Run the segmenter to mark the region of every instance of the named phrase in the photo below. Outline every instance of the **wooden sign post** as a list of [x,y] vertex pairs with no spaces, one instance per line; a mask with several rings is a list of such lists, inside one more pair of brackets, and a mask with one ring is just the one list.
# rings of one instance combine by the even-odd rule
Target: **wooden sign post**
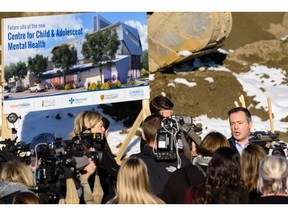
[[1,134],[2,141],[6,139],[10,139],[12,140],[13,138],[12,129],[11,129],[7,120],[7,115],[3,115],[2,113],[2,119],[1,132],[0,136]]
[[131,128],[127,136],[123,142],[119,150],[115,159],[118,165],[121,165],[122,161],[121,160],[126,150],[128,145],[143,121],[145,120],[145,118],[151,114],[149,107],[149,99],[145,99],[147,100],[142,100],[142,108],[139,114]]
[[273,117],[272,110],[271,99],[269,96],[267,99],[268,107],[269,117],[270,125],[270,129],[271,133],[274,133],[275,132],[274,128]]
[[[274,127],[273,118],[272,107],[271,102],[271,98],[269,97],[267,98],[268,108],[269,117],[270,125],[270,132],[273,133],[275,132]],[[272,142],[267,142],[266,147],[269,148],[270,148],[270,147],[273,142],[271,143]]]
[[[242,95],[244,94],[240,95],[239,100],[241,105],[240,105],[239,105],[238,101],[235,100],[234,103],[236,107],[240,107],[241,106],[241,107],[246,108],[246,105],[244,95]],[[252,132],[254,132],[255,131],[253,125],[250,130]]]
[[[243,95],[242,94],[239,98],[240,104],[241,102],[241,107],[247,108],[246,107],[245,100]],[[239,103],[237,102],[239,101],[234,101],[234,103],[236,107],[240,107]]]

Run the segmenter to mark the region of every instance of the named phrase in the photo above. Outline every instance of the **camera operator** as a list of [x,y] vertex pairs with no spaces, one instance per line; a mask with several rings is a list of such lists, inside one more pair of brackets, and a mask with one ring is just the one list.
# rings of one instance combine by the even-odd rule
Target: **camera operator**
[[[172,101],[166,96],[162,95],[158,95],[151,100],[149,106],[152,115],[153,114],[159,114],[165,118],[172,118],[174,113],[173,109],[174,105]],[[181,150],[187,158],[191,160],[193,155],[193,145],[193,143],[195,148],[195,143],[192,142],[191,137],[189,137],[182,129],[180,132],[181,148]],[[142,137],[140,144],[140,150],[142,151],[145,144],[145,139],[144,141]],[[193,125],[194,130],[199,129],[200,132],[203,129],[196,127],[197,126]]]
[[[151,114],[159,114],[165,118],[172,117],[173,113],[174,113],[173,109],[174,105],[172,101],[167,97],[162,95],[159,95],[157,96],[151,100],[149,106]],[[142,153],[143,148],[146,143],[144,139],[142,137],[140,144],[140,150]]]
[[[184,166],[189,163],[191,163],[190,160],[183,155],[180,154],[178,160],[165,160],[161,161],[155,159],[155,152],[157,152],[157,135],[158,129],[160,129],[162,124],[163,116],[156,114],[152,114],[145,119],[142,125],[143,130],[142,133],[142,137],[146,142],[143,148],[143,151],[137,154],[132,155],[129,157],[137,157],[142,159],[146,164],[148,169],[149,177],[151,185],[152,192],[158,196],[161,197],[163,189],[168,179],[172,172],[179,168]],[[180,165],[179,162],[179,158],[180,160]]]
[[[104,192],[104,196],[101,203],[105,203],[115,195],[114,188],[116,183],[119,166],[116,162],[111,154],[105,149],[105,145],[101,145],[105,136],[105,130],[102,119],[104,117],[96,111],[82,111],[75,117],[74,124],[74,128],[70,136],[74,141],[83,146],[87,155],[92,158],[97,168],[93,174],[94,175],[99,176],[102,188]],[[89,178],[89,184],[93,186],[96,178]]]

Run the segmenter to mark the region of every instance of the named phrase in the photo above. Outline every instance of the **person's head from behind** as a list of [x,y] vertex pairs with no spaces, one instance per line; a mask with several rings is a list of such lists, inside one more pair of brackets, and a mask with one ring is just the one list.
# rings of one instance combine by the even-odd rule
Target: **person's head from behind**
[[117,202],[120,204],[139,204],[150,203],[150,204],[154,203],[153,199],[149,196],[151,195],[150,185],[147,167],[143,160],[135,157],[131,157],[125,160],[124,160],[120,167],[117,178]]
[[256,144],[250,144],[243,150],[240,161],[242,174],[242,179],[244,184],[246,188],[249,192],[257,188],[257,181],[259,173],[259,164],[262,159],[266,156],[266,153],[264,149],[260,145]]
[[207,134],[202,141],[199,147],[196,151],[197,151],[197,154],[199,154],[203,156],[212,156],[217,149],[221,147],[229,147],[229,143],[226,137],[222,134],[218,132],[211,132]]
[[253,126],[252,121],[251,112],[250,114],[249,110],[243,107],[238,107],[231,109],[228,113],[229,118],[229,122],[232,135],[236,141],[237,140],[240,144],[245,144],[248,142],[252,127]]
[[205,179],[205,187],[206,193],[205,191],[206,201],[210,202],[209,201],[214,191],[218,189],[221,186],[226,184],[227,185],[237,186],[241,185],[241,176],[240,161],[240,157],[236,151],[236,150],[232,149],[228,147],[219,147],[215,152],[212,157],[208,165],[207,170],[207,175]]
[[223,185],[215,191],[212,195],[212,197],[210,203],[211,204],[247,204],[249,200],[249,193],[242,187],[237,186],[233,185]]
[[264,195],[270,194],[275,195],[283,195],[288,188],[288,166],[287,159],[283,157],[266,155],[260,162],[259,169],[259,175],[257,185],[257,190]]
[[161,125],[163,118],[164,117],[158,114],[151,114],[150,116],[146,117],[142,124],[142,137],[147,143],[148,144],[153,147],[156,147],[156,138],[158,129],[161,128]]
[[101,114],[95,111],[82,111],[75,117],[74,122],[74,126],[73,130],[70,134],[70,138],[72,138],[83,133],[101,133],[102,137],[103,137],[105,129],[103,126],[102,118],[103,118]]
[[12,203],[15,204],[40,204],[40,198],[35,194],[31,192],[27,191],[23,191],[23,192],[16,193],[13,199]]
[[1,168],[0,179],[1,179],[5,181],[8,181],[16,183],[21,183],[27,186],[33,186],[34,184],[33,174],[32,171],[29,166],[22,162],[15,160],[11,160],[9,161],[3,165],[2,170]]
[[173,114],[173,109],[174,105],[172,101],[167,97],[162,95],[159,95],[157,96],[151,100],[150,105],[149,103],[150,110],[152,114],[159,114],[163,116],[164,117],[171,117]]

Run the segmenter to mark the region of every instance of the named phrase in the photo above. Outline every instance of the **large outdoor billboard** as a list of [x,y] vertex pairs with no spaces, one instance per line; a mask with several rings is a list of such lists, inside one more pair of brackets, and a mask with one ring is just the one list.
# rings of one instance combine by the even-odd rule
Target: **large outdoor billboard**
[[146,25],[146,12],[96,12],[94,13],[82,13],[12,18],[2,19],[2,82],[7,94],[4,99],[3,114],[28,112],[41,110],[56,109],[79,106],[149,99],[149,86],[148,77],[143,76],[141,72],[143,68],[142,59],[143,52],[148,49],[147,40],[147,30],[140,27]]

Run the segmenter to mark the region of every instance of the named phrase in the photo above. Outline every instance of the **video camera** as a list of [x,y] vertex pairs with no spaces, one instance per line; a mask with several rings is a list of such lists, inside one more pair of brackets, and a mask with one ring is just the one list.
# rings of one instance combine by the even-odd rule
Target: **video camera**
[[[25,164],[30,164],[30,156],[31,154],[29,145],[22,141],[17,141],[18,138],[17,133],[15,126],[11,128],[13,137],[15,137],[12,139],[8,138],[4,139],[6,140],[0,141],[0,165],[10,159],[20,159],[20,161],[27,163]],[[19,116],[15,113],[10,113],[6,118],[9,123],[14,125],[18,119],[21,119],[21,116]]]
[[31,165],[34,176],[35,183],[31,190],[38,194],[43,203],[54,204],[58,203],[59,199],[66,194],[66,179],[71,178],[75,180],[76,188],[80,187],[79,179],[80,175],[86,173],[85,166],[89,164],[89,144],[87,147],[83,142],[79,142],[76,138],[71,140],[64,140],[54,137],[54,135],[50,133],[41,133],[34,137],[30,143],[31,157]]
[[[17,137],[13,140],[10,139],[10,138],[3,140],[5,141],[0,141],[0,155],[3,155],[4,151],[6,155],[10,155],[10,158],[16,158],[20,159],[20,161],[30,165],[31,161],[30,154],[31,156],[30,148],[29,144],[25,144],[27,143],[21,141],[17,142]],[[2,161],[0,158],[0,162],[2,163]],[[5,162],[4,160],[3,162]]]
[[[66,179],[68,175],[78,179],[80,171],[76,166],[76,162],[70,150],[65,150],[61,139],[56,139],[51,133],[42,133],[34,137],[31,142],[27,144],[22,141],[17,142],[17,135],[13,140],[9,139],[0,142],[1,146],[0,153],[0,166],[10,160],[18,160],[27,164],[27,165],[31,165],[31,169],[34,175],[34,186],[29,188],[33,191],[41,198],[41,203],[47,203],[54,204],[58,203],[62,191],[66,190]],[[45,200],[42,198],[45,197]]]
[[249,140],[249,144],[257,144],[261,146],[266,150],[267,154],[272,155],[280,155],[285,157],[288,158],[288,152],[287,145],[285,142],[281,142],[278,137],[279,135],[279,133],[275,133],[262,131],[255,131],[250,134]]
[[[86,174],[84,167],[89,164],[89,158],[92,158],[97,167],[98,175],[103,170],[107,171],[107,175],[111,176],[111,179],[116,180],[119,166],[116,162],[110,159],[104,149],[99,148],[98,144],[101,140],[99,134],[81,134],[74,137],[70,140],[60,140],[60,144],[56,141],[42,146],[40,141],[38,148],[35,151],[39,158],[38,162],[39,166],[36,171],[37,188],[37,192],[43,195],[43,197],[48,197],[46,202],[51,203],[56,203],[56,197],[60,198],[59,195],[64,194],[63,192],[66,188],[66,180],[67,176],[73,177],[73,179],[78,180],[81,174]],[[92,152],[91,148],[95,149]]]
[[119,168],[119,166],[116,162],[113,156],[112,157],[104,147],[104,142],[107,140],[104,140],[101,134],[102,133],[82,133],[79,135],[74,137],[72,140],[74,143],[74,145],[78,145],[82,150],[85,154],[88,157],[92,159],[96,165],[99,174],[100,171],[101,173],[105,172],[105,175],[109,176],[112,180],[116,182]]
[[90,158],[92,158],[96,166],[103,166],[103,154],[104,148],[103,150],[101,144],[103,141],[101,133],[82,133],[78,136],[76,136],[71,140],[74,140],[74,146],[77,146],[78,151],[82,151],[83,153],[84,154]]
[[163,119],[161,124],[161,128],[158,129],[157,134],[157,148],[155,152],[155,159],[159,161],[171,161],[176,160],[179,156],[178,157],[179,151],[178,153],[179,149],[183,149],[183,146],[181,136],[181,131],[183,131],[186,135],[187,133],[191,139],[198,145],[200,145],[201,141],[201,140],[197,134],[196,135],[195,129],[197,128],[197,132],[202,131],[202,128],[197,127],[192,123],[188,126],[185,122],[183,116],[177,115],[178,116],[174,116],[171,118],[165,118]]

